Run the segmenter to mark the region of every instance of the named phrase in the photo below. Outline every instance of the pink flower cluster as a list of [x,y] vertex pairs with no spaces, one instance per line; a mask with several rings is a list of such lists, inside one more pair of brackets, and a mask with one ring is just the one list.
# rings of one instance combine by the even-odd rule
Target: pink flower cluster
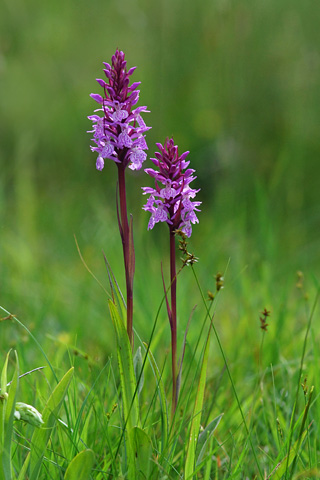
[[190,184],[196,177],[193,176],[194,170],[187,168],[190,162],[185,160],[189,152],[185,152],[179,156],[178,147],[174,145],[173,139],[167,139],[163,147],[161,143],[156,144],[160,151],[155,153],[155,158],[151,158],[152,163],[160,170],[156,170],[149,168],[145,169],[146,173],[155,179],[155,188],[143,187],[143,194],[151,194],[143,209],[151,213],[151,217],[148,225],[148,229],[152,229],[157,222],[166,222],[169,226],[170,230],[180,229],[189,238],[192,232],[192,224],[198,223],[198,219],[196,213],[201,202],[192,201],[199,190],[190,189]]
[[126,168],[127,164],[133,170],[139,170],[146,159],[147,155],[145,151],[148,149],[145,139],[144,133],[151,127],[147,127],[141,116],[141,112],[148,112],[147,107],[143,106],[132,109],[139,99],[139,91],[137,88],[141,82],[132,83],[129,87],[130,77],[136,67],[131,68],[127,71],[126,67],[125,54],[121,51],[117,50],[112,57],[112,65],[104,63],[105,67],[104,71],[107,81],[98,78],[97,81],[104,91],[104,96],[97,94],[90,95],[101,107],[94,112],[102,112],[102,116],[95,114],[88,117],[93,123],[93,129],[89,132],[94,134],[92,140],[95,145],[91,146],[91,150],[98,153],[96,164],[96,168],[101,171],[104,166],[104,160],[108,158],[119,164]]

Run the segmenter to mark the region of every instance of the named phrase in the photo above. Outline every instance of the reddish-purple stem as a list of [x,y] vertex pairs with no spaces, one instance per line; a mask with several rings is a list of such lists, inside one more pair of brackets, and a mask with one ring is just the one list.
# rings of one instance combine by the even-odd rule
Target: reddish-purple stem
[[176,259],[175,236],[174,229],[170,227],[170,270],[171,292],[171,314],[169,319],[170,323],[171,333],[172,366],[172,418],[175,412],[177,404],[177,362],[176,358],[177,354],[177,334],[176,297],[176,287],[177,283],[176,274]]
[[133,275],[134,273],[130,267],[132,264],[132,256],[135,252],[130,250],[130,232],[127,213],[126,193],[125,178],[125,168],[122,164],[118,164],[119,200],[120,198],[120,210],[121,228],[120,232],[122,240],[126,280],[127,300],[127,331],[131,346],[133,347]]

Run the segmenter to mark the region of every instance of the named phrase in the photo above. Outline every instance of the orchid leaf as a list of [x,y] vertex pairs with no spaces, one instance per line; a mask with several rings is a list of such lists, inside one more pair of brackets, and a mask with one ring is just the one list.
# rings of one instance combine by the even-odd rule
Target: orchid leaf
[[114,304],[119,306],[120,311],[119,312],[121,316],[122,322],[124,323],[127,315],[126,312],[126,303],[123,296],[119,286],[114,275],[109,263],[104,253],[103,254],[107,270],[109,280],[112,296],[113,302]]
[[137,384],[138,384],[138,394],[139,396],[141,392],[144,384],[144,382],[143,361],[141,351],[141,347],[139,346],[137,350],[133,359],[134,370]]
[[64,480],[89,480],[92,469],[95,459],[94,452],[90,449],[81,451],[78,455],[76,455],[73,459],[69,465],[64,476]]
[[131,288],[133,288],[133,281],[135,269],[135,251],[134,247],[133,230],[133,217],[134,216],[130,215],[129,232],[129,266],[128,271],[130,282]]
[[133,427],[133,435],[135,450],[136,465],[137,475],[137,479],[146,479],[150,478],[150,474],[152,465],[152,461],[151,457],[152,453],[152,446],[151,441],[149,437],[144,430],[138,427]]
[[[160,372],[158,366],[152,353],[150,349],[147,349],[148,355],[157,383],[157,389],[160,401],[161,407],[161,418],[162,426],[161,430],[162,434],[162,450],[164,449],[167,443],[168,438],[169,418],[167,402],[165,392],[164,386]],[[146,347],[148,345],[144,344]]]
[[197,445],[197,452],[199,449],[199,453],[197,457],[196,466],[198,466],[202,461],[208,449],[209,444],[214,432],[218,426],[222,418],[223,414],[224,413],[222,413],[209,423],[205,429],[199,434]]

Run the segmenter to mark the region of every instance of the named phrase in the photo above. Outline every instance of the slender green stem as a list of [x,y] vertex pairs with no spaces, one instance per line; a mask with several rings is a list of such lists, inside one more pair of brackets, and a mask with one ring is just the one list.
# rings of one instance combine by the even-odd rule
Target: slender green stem
[[127,213],[126,191],[125,180],[125,169],[122,164],[119,164],[118,169],[119,194],[120,204],[120,216],[121,222],[120,231],[122,242],[124,259],[126,282],[127,304],[127,332],[132,347],[133,349],[133,282],[134,270],[130,266],[134,264],[134,255],[133,246],[130,250],[130,232]]

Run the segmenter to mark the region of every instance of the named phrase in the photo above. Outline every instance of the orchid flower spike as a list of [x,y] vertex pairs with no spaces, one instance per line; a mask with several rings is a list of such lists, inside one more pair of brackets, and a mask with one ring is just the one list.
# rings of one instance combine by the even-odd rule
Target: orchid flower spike
[[166,222],[169,226],[171,230],[180,230],[189,238],[192,232],[192,225],[199,222],[196,213],[201,202],[193,201],[194,198],[199,191],[191,188],[190,183],[197,177],[193,176],[195,170],[187,168],[190,162],[185,160],[189,152],[185,152],[179,156],[178,148],[174,143],[173,139],[167,138],[164,145],[158,143],[156,144],[160,151],[155,153],[155,158],[151,158],[151,160],[158,170],[150,168],[145,169],[146,173],[155,179],[155,188],[143,187],[143,193],[150,195],[143,209],[151,213],[151,217],[148,225],[148,229],[152,229],[157,222]]
[[138,87],[140,82],[133,83],[129,86],[130,78],[136,67],[132,67],[127,72],[125,55],[122,51],[117,50],[112,57],[111,65],[106,62],[104,72],[107,81],[100,79],[96,80],[103,89],[103,95],[95,94],[90,95],[99,105],[94,114],[88,117],[93,123],[93,130],[88,132],[93,134],[91,150],[97,153],[96,168],[101,171],[104,167],[104,159],[110,159],[117,163],[122,163],[124,167],[128,166],[133,170],[139,170],[148,155],[144,151],[148,149],[144,133],[152,127],[147,127],[141,115],[144,112],[148,112],[147,107],[143,106],[133,108],[139,100],[139,92]]

